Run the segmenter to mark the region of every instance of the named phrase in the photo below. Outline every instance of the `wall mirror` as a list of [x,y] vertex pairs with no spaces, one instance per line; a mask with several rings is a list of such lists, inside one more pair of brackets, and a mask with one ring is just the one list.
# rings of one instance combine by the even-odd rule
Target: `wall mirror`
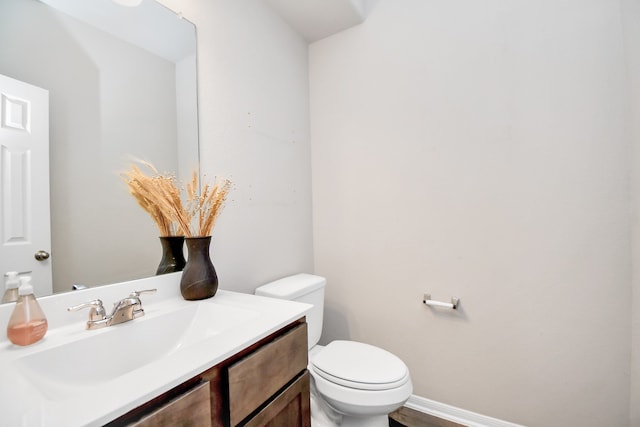
[[[118,173],[128,168],[133,157],[151,161],[162,172],[175,172],[180,181],[198,168],[198,141],[195,26],[153,0],[143,0],[135,7],[124,5],[130,1],[114,0],[1,0],[0,5],[0,74],[46,89],[49,94],[49,169],[51,244],[49,262],[52,270],[52,292],[70,291],[74,284],[95,286],[154,275],[162,253],[155,224],[132,198]],[[2,271],[31,269],[28,264],[5,266],[0,259]]]

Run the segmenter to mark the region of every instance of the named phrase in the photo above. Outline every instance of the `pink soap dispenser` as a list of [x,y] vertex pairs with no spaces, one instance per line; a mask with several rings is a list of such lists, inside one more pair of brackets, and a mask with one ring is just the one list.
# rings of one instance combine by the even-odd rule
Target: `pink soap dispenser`
[[31,276],[20,277],[20,286],[18,292],[19,296],[7,327],[7,336],[12,343],[21,346],[26,346],[36,343],[44,337],[48,328],[47,320],[35,297],[31,283]]

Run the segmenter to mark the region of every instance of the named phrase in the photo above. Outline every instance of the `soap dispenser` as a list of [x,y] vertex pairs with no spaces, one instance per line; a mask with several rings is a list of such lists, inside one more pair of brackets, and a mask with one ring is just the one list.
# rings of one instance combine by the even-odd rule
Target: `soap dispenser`
[[0,303],[6,303],[13,302],[17,301],[18,297],[18,290],[20,282],[18,276],[19,272],[12,271],[5,274],[5,291]]
[[12,343],[21,346],[25,346],[33,344],[43,338],[47,331],[48,325],[46,318],[35,297],[31,283],[31,277],[27,276],[20,278],[19,296],[9,322],[7,329],[7,336]]

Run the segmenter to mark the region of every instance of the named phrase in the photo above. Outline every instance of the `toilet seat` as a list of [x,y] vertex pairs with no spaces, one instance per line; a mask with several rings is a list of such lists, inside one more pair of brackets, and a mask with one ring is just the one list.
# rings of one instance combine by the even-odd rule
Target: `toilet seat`
[[329,344],[311,358],[311,364],[315,373],[328,381],[348,388],[360,390],[388,390],[400,387],[409,381],[409,372],[407,367],[398,357],[387,351],[374,346],[358,342],[337,340]]

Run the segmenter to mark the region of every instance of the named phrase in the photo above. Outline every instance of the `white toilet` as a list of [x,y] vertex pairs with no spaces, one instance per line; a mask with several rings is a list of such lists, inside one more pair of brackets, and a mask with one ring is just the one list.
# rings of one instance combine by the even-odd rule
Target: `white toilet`
[[307,317],[308,329],[309,363],[308,368],[312,377],[312,401],[315,395],[321,397],[322,401],[312,403],[312,421],[320,418],[313,411],[328,406],[329,413],[324,415],[323,419],[334,421],[334,425],[340,425],[339,419],[342,418],[341,425],[345,427],[388,427],[388,414],[403,405],[409,398],[413,390],[408,368],[398,357],[378,347],[353,341],[334,341],[325,346],[317,345],[322,331],[324,298],[324,292],[326,281],[323,277],[307,274],[298,274],[269,283],[256,289],[255,294],[275,298],[298,301],[314,305]]

